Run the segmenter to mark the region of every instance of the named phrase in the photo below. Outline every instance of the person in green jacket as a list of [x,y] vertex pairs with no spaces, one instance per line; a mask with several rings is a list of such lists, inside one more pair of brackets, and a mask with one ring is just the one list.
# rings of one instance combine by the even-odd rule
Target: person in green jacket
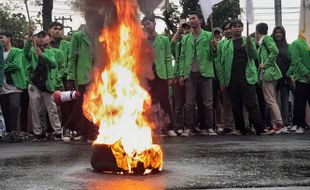
[[178,134],[182,134],[184,131],[184,119],[183,115],[184,97],[184,85],[180,85],[179,78],[179,61],[180,53],[182,45],[182,39],[183,37],[191,32],[191,28],[189,24],[186,20],[187,19],[182,19],[181,18],[179,27],[177,31],[172,39],[171,43],[172,49],[172,53],[174,57],[175,62],[174,63],[174,74],[173,95],[173,105],[175,120],[175,126],[177,134],[175,134],[174,130],[173,133],[169,136],[175,136]]
[[[63,39],[63,26],[61,23],[54,21],[56,22],[52,22],[49,28],[49,33],[51,36],[51,47],[55,48],[61,51],[63,55],[63,60],[59,66],[58,79],[56,86],[57,89],[62,91],[67,90],[69,89],[64,86],[67,84],[67,77],[69,60],[70,56],[71,46],[71,42],[67,41],[68,40]],[[61,120],[62,124],[66,123],[67,119],[68,120],[73,107],[74,102],[64,102],[60,107]],[[69,129],[63,128],[63,140],[68,142],[71,137],[70,133],[71,134],[74,134]]]
[[[194,114],[195,105],[197,101],[197,95],[200,90],[200,95],[203,102],[204,118],[204,128],[202,133],[212,135],[217,135],[213,129],[213,107],[212,84],[212,79],[215,75],[214,72],[213,55],[215,40],[212,40],[212,33],[205,31],[201,28],[203,17],[201,13],[196,11],[189,14],[189,20],[192,30],[192,32],[182,38],[182,45],[179,62],[179,76],[180,84],[185,86],[185,124],[187,129],[181,136],[189,136],[193,134],[195,125]],[[211,49],[211,41],[213,41],[213,45]]]
[[294,106],[293,121],[293,125],[297,125],[296,133],[300,134],[304,134],[304,129],[306,125],[305,120],[305,112],[306,104],[310,102],[310,54],[309,47],[305,39],[300,35],[298,39],[294,41],[291,45],[290,51],[291,57],[291,64],[287,74],[295,80],[296,85],[294,93]]
[[172,87],[174,77],[172,65],[172,59],[171,44],[169,38],[163,35],[160,35],[156,32],[155,27],[156,26],[155,17],[151,15],[152,16],[147,16],[142,19],[141,23],[145,32],[146,32],[150,45],[154,48],[155,54],[155,58],[153,66],[153,71],[155,78],[149,81],[150,91],[152,98],[153,103],[159,103],[161,107],[164,111],[167,117],[169,117],[170,122],[167,127],[168,131],[168,134],[172,134],[175,130],[171,122],[172,118],[169,99],[169,90],[168,92],[169,87]]
[[245,127],[243,112],[243,106],[245,106],[247,110],[249,115],[249,119],[252,123],[256,131],[256,134],[259,135],[263,132],[264,127],[264,123],[261,116],[258,105],[255,85],[258,79],[257,70],[254,60],[257,58],[257,52],[255,43],[250,36],[246,37],[242,37],[243,26],[243,22],[236,20],[231,22],[230,26],[232,34],[232,39],[227,40],[223,45],[223,50],[222,54],[221,63],[219,67],[219,80],[221,84],[223,89],[227,90],[230,98],[233,111],[235,124],[235,128],[243,134],[250,132]]
[[268,25],[265,23],[260,23],[256,25],[256,33],[255,35],[258,46],[259,44],[258,53],[259,67],[261,74],[262,85],[262,89],[266,105],[271,111],[271,116],[273,124],[273,127],[269,130],[269,134],[277,133],[281,133],[284,126],[280,110],[277,102],[276,87],[278,80],[282,78],[282,75],[281,71],[276,63],[276,59],[279,51],[276,45],[271,37],[267,35],[268,31]]
[[[55,54],[52,49],[48,48],[49,44],[44,44],[44,39],[47,35],[46,31],[42,31],[36,32],[34,36],[33,30],[30,28],[27,41],[26,41],[24,49],[24,55],[27,61],[28,70],[30,78],[30,83],[28,87],[29,98],[31,114],[32,118],[32,123],[33,131],[35,136],[33,142],[39,141],[45,138],[43,127],[40,122],[40,113],[42,109],[42,106],[44,106],[48,113],[51,126],[54,130],[54,140],[61,140],[62,136],[61,126],[58,114],[56,105],[53,99],[53,94],[55,90],[56,86],[57,69],[57,64],[55,60]],[[32,43],[34,43],[34,47],[32,47]]]
[[21,94],[26,87],[25,72],[22,65],[23,51],[20,49],[12,47],[12,34],[8,32],[0,32],[0,40],[4,46],[4,50],[0,50],[0,54],[2,54],[4,58],[4,71],[5,75],[0,93],[0,103],[5,122],[6,128],[8,135],[8,140],[12,142],[20,142],[21,140],[19,136],[16,133],[18,129],[18,123],[20,104],[20,100]]
[[61,90],[65,90],[64,84],[65,85],[66,83],[68,66],[70,54],[71,44],[70,42],[62,38],[63,32],[63,26],[61,23],[57,22],[52,22],[49,28],[49,33],[51,37],[51,47],[54,48],[61,50],[61,51],[63,55],[63,60],[62,64],[64,64],[60,66],[61,70],[59,74],[58,73],[58,77],[61,77],[61,80],[58,80],[56,87],[57,89]]
[[[230,101],[228,92],[222,89],[221,90],[223,109],[223,128],[227,131],[231,131],[228,133],[235,135],[239,135],[239,132],[232,128],[234,120],[233,117],[232,109]],[[223,48],[223,44],[228,40],[232,38],[231,28],[230,27],[231,21],[227,21],[223,23],[222,27],[224,38],[217,43],[217,50],[216,55],[214,59],[215,65],[215,72],[218,80],[219,78],[220,80],[219,73],[219,67],[221,63],[222,53],[226,50],[224,49]]]
[[[90,10],[85,13],[85,17],[86,25],[82,30],[77,32],[73,34],[71,41],[71,47],[68,66],[67,71],[67,77],[66,90],[72,90],[76,89],[80,92],[82,97],[86,91],[87,87],[91,82],[92,78],[92,70],[95,64],[95,60],[99,53],[94,51],[99,50],[100,46],[97,46],[98,42],[98,36],[100,32],[104,25],[103,21],[106,19],[96,11]],[[84,98],[79,98],[74,104],[70,115],[67,120],[64,124],[64,128],[69,129],[73,131],[77,131],[81,135],[77,138],[82,138],[89,140],[95,140],[97,133],[98,127],[95,127],[83,114],[82,107],[83,99]]]

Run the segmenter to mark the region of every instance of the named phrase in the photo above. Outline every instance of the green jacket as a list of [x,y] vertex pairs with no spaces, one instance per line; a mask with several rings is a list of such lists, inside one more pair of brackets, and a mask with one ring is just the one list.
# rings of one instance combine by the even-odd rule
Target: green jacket
[[1,42],[0,43],[0,86],[2,86],[4,77],[5,76],[4,73],[4,59],[3,54],[4,48]]
[[22,50],[17,48],[12,48],[9,53],[7,58],[4,64],[4,67],[5,75],[11,75],[11,77],[15,86],[18,88],[23,90],[27,88],[26,73],[26,72],[23,66],[23,57],[24,55]]
[[295,76],[295,80],[301,82],[305,83],[309,83],[310,81],[306,78],[308,77],[306,76],[310,74],[310,52],[308,48],[307,42],[301,39],[297,39],[291,44],[290,49],[291,60],[291,64],[287,73],[288,76],[294,75]]
[[68,72],[68,67],[71,50],[71,42],[65,40],[61,40],[59,48],[62,52],[64,57],[63,60],[64,58],[64,66],[65,70],[64,71],[64,75],[62,76],[66,77]]
[[202,31],[199,35],[199,36],[195,45],[193,34],[191,33],[187,35],[182,38],[182,45],[179,62],[180,76],[182,76],[186,79],[189,77],[191,72],[193,59],[194,58],[195,50],[196,48],[197,59],[199,63],[199,70],[203,77],[214,77],[214,71],[213,56],[211,52],[211,46],[212,32]]
[[157,35],[153,43],[153,46],[155,50],[155,69],[158,76],[162,79],[170,79],[174,78],[172,63],[172,56],[171,45],[168,37],[161,35]]
[[216,56],[214,57],[215,69],[216,77],[219,79],[220,74],[221,76],[220,69],[222,57],[224,50],[223,48],[224,46],[225,41],[229,40],[227,39],[223,39],[218,42]]
[[[45,49],[45,50],[42,55],[42,57],[48,64],[47,66],[48,70],[48,74],[46,84],[45,83],[47,90],[50,92],[55,92],[57,74],[56,72],[57,64],[55,60],[55,58],[54,51],[51,49]],[[35,53],[35,50],[36,49],[32,48],[32,41],[27,40],[25,44],[24,50],[24,54],[27,61],[27,70],[29,73],[30,80],[33,76],[33,74],[37,67],[38,63],[38,57]]]
[[62,50],[57,48],[50,48],[54,51],[55,59],[57,66],[54,72],[56,72],[56,88],[61,89],[65,88],[64,87],[63,80],[62,80],[65,73],[65,58],[64,54]]
[[279,79],[283,77],[279,68],[276,62],[276,59],[279,52],[277,47],[273,39],[269,36],[265,35],[264,37],[263,35],[263,41],[258,50],[259,61],[264,64],[264,71],[263,80],[268,81],[278,80]]
[[179,75],[179,60],[181,48],[182,43],[181,42],[181,41],[177,42],[171,42],[171,46],[173,57],[174,55],[174,60],[175,60],[173,68],[173,73],[174,77],[178,77]]
[[[233,41],[234,40],[230,39],[226,41],[225,41],[223,45],[223,50],[222,54],[221,63],[219,67],[219,80],[221,84],[227,87],[230,83],[231,77],[231,73],[233,61],[234,52]],[[245,74],[246,74],[246,79],[249,84],[253,85],[257,82],[258,78],[257,69],[254,59],[257,59],[257,51],[256,46],[254,40],[252,40],[252,47],[248,47],[246,41],[246,37],[242,37],[243,42],[242,42],[245,47],[247,52],[248,62],[247,62]]]
[[73,34],[71,42],[71,52],[69,60],[68,68],[67,73],[67,80],[73,80],[75,81],[77,85],[85,85],[91,82],[91,75],[93,64],[93,56],[91,50],[91,46],[90,41],[88,35],[85,31],[80,31]]

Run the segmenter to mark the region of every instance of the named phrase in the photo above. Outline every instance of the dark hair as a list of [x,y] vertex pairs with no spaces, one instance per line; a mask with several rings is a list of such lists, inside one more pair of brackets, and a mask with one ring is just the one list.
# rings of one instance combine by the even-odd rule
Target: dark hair
[[153,15],[148,15],[142,18],[144,19],[141,20],[141,24],[143,24],[147,21],[155,22],[155,16]]
[[11,35],[13,34],[7,31],[2,31],[1,33],[0,31],[0,35],[6,36],[7,38],[11,38],[11,41],[13,36],[14,35]]
[[60,23],[56,21],[55,21],[51,23],[49,27],[49,29],[50,29],[56,26],[60,26],[61,28],[62,29],[63,29],[63,25]]
[[260,23],[256,25],[256,31],[260,34],[266,35],[268,32],[268,25],[265,23]]
[[233,20],[232,22],[231,20],[230,27],[231,28],[235,26],[240,25],[243,27],[244,26],[241,20]]
[[225,21],[222,25],[222,31],[223,29],[223,32],[228,24],[230,29],[231,21],[227,20],[229,21]]
[[201,12],[197,11],[192,11],[188,14],[191,15],[195,15],[201,20],[203,20],[203,16]]

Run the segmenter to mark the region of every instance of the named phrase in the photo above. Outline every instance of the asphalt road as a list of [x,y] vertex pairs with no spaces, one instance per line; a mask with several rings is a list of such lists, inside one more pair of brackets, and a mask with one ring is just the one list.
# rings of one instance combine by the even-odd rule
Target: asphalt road
[[288,134],[290,135],[265,136],[207,136],[184,138],[180,137],[159,139],[158,141],[164,148],[164,171],[160,174],[144,176],[119,175],[95,173],[89,164],[92,152],[91,145],[83,142],[76,142],[67,144],[60,142],[26,142],[14,144],[0,143],[0,190],[39,190],[43,189],[68,190],[115,190],[150,190],[173,189],[241,189],[239,188],[280,190],[301,189],[310,189],[310,132],[303,135]]

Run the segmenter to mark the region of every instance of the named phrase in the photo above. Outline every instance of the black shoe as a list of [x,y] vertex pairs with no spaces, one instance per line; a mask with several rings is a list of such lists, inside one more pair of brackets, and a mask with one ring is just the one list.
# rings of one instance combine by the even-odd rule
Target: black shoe
[[241,129],[240,132],[242,135],[248,135],[252,134],[252,130],[251,129],[246,127],[246,128]]
[[19,135],[15,132],[10,132],[12,133],[8,133],[5,138],[5,141],[11,143],[17,143],[22,141],[22,140]]
[[45,140],[46,140],[46,134],[42,134],[40,135],[34,135],[34,140],[33,138],[32,142],[39,142]]
[[56,141],[61,141],[62,139],[62,134],[54,134],[53,140]]

